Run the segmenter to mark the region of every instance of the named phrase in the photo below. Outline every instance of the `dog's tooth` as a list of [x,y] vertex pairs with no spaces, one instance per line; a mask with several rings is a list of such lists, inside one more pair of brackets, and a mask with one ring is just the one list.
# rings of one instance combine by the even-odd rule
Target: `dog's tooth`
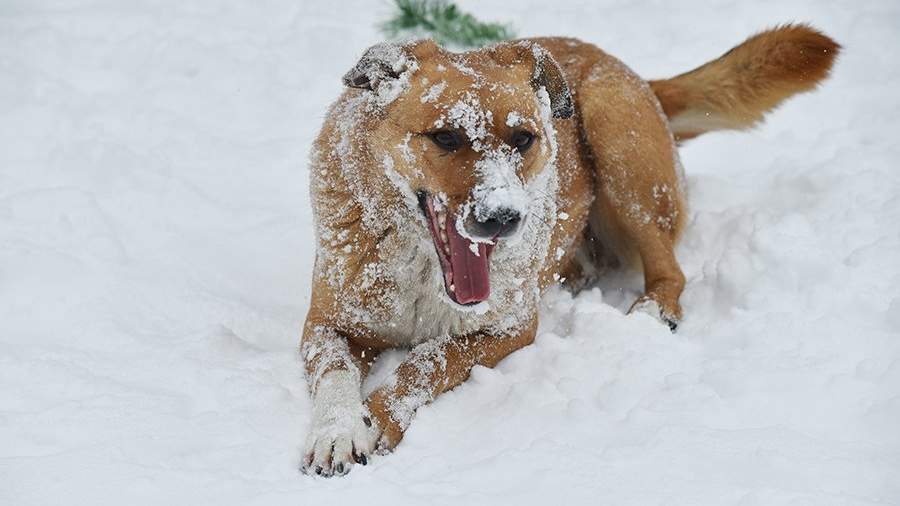
[[455,292],[455,285],[453,284],[451,284],[449,288],[449,289],[451,292]]

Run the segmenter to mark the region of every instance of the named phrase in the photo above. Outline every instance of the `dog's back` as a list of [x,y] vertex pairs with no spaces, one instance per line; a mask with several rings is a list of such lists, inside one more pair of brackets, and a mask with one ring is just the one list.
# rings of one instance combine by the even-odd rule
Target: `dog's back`
[[[680,235],[684,221],[681,170],[677,152],[660,130],[668,128],[674,141],[683,141],[713,130],[750,128],[762,121],[764,115],[795,94],[812,90],[827,77],[841,46],[814,28],[800,24],[782,26],[756,34],[716,59],[693,70],[669,79],[644,81],[617,59],[591,44],[569,38],[543,38],[531,39],[549,50],[562,67],[572,89],[579,121],[569,127],[582,129],[576,137],[586,141],[584,161],[594,173],[596,199],[585,246],[575,263],[564,269],[569,279],[600,271],[610,263],[624,262],[639,269],[648,267],[622,219],[620,200],[626,197],[633,212],[648,211],[642,218],[662,221],[661,231],[674,242]],[[616,169],[627,157],[632,171],[640,169],[644,176],[616,175]],[[623,195],[616,182],[627,177],[631,182],[630,195]],[[642,179],[653,183],[642,191],[632,186]],[[658,103],[657,116],[651,113],[651,103]],[[674,175],[669,165],[676,167]]]

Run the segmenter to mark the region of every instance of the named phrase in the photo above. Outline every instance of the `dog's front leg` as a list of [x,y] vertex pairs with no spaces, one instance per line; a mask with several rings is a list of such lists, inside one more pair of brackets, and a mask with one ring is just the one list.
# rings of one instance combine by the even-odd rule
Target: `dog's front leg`
[[398,367],[390,380],[371,394],[365,402],[380,435],[376,450],[390,451],[398,444],[418,408],[434,399],[440,394],[452,389],[466,380],[474,366],[481,365],[492,367],[509,354],[533,342],[537,325],[535,320],[518,331],[499,335],[483,333],[462,337],[444,337],[423,343],[412,349],[404,362]]
[[369,365],[374,358],[374,350],[360,347],[330,326],[316,324],[308,321],[305,327],[301,347],[301,353],[305,366],[313,405],[311,426],[306,441],[301,469],[305,474],[313,473],[326,476],[347,474],[354,462],[366,465],[368,456],[373,451],[378,435],[373,428],[361,397],[361,382],[368,371]]

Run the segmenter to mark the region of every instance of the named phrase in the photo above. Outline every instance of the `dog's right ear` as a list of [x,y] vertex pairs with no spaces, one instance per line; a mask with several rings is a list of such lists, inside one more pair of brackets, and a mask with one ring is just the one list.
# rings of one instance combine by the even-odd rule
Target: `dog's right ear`
[[345,74],[342,79],[344,84],[349,87],[372,90],[376,88],[379,82],[388,79],[396,79],[404,71],[407,62],[404,54],[398,45],[386,42],[374,45],[366,50],[356,65]]
[[416,65],[417,57],[422,57],[438,49],[437,45],[429,39],[400,44],[392,42],[385,42],[369,47],[353,68],[344,75],[342,79],[344,84],[349,87],[370,90],[375,90],[380,82],[399,78],[401,74]]

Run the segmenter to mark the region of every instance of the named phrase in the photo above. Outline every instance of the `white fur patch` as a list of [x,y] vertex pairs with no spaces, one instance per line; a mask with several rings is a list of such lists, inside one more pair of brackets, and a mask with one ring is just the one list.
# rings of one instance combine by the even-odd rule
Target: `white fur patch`
[[354,462],[352,451],[370,455],[374,450],[377,434],[374,427],[367,427],[363,418],[368,414],[363,404],[360,391],[360,377],[358,371],[340,370],[333,370],[322,375],[313,396],[312,422],[304,448],[303,472],[316,472],[317,467],[326,475],[347,472]]

